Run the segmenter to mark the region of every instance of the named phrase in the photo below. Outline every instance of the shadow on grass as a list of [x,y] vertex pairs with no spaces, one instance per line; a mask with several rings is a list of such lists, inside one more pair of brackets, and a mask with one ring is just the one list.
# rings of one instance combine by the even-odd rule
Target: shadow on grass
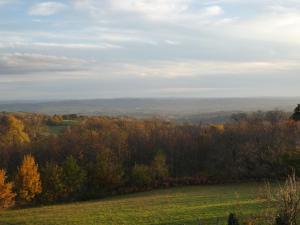
[[154,225],[200,225],[198,224],[205,225],[213,225],[222,224],[226,224],[227,218],[228,217],[214,217],[216,218],[206,219],[196,218],[194,219],[182,221],[171,221],[167,223],[158,223]]
[[12,222],[14,223],[10,222],[1,222],[1,221],[0,219],[0,224],[3,225],[24,225],[24,222]]

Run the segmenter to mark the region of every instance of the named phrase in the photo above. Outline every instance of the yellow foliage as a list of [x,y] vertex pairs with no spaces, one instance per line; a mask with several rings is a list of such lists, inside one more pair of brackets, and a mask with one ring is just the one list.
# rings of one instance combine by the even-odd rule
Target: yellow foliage
[[215,129],[220,132],[222,132],[220,133],[224,132],[225,129],[224,124],[214,124],[216,125],[211,125],[211,128]]
[[11,182],[7,183],[6,180],[6,174],[5,170],[1,169],[0,170],[0,209],[4,209],[14,205],[15,199],[16,194],[13,191],[13,185]]
[[34,158],[30,155],[28,155],[24,157],[23,162],[21,166],[18,170],[17,185],[18,193],[18,197],[22,200],[26,202],[30,202],[35,198],[37,194],[41,193],[42,189],[40,177],[40,174],[38,170],[38,166],[35,162]]
[[30,141],[29,137],[24,130],[24,126],[23,122],[11,115],[8,115],[3,118],[1,122],[0,132],[2,133],[2,140],[4,143],[11,144],[20,144],[29,143]]

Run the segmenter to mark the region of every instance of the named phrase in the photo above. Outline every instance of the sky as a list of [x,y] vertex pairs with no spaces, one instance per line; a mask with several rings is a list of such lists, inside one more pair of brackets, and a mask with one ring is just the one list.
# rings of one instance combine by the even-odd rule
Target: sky
[[300,96],[300,0],[63,0],[59,1],[17,0],[0,0],[0,100],[85,99],[105,98],[180,97],[197,97],[201,98],[214,97],[276,97]]

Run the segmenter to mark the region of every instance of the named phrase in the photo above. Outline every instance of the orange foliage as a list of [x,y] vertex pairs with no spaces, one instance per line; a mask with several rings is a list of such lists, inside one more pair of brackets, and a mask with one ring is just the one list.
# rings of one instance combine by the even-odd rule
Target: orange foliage
[[0,171],[0,209],[4,209],[14,205],[15,199],[16,194],[13,191],[13,184],[10,182],[7,183],[6,180],[6,171],[2,169]]
[[41,193],[42,189],[40,177],[40,172],[39,174],[37,163],[36,165],[34,158],[30,155],[28,155],[24,157],[23,162],[21,166],[18,170],[17,184],[18,194],[20,199],[26,202],[29,202],[33,201],[37,194]]

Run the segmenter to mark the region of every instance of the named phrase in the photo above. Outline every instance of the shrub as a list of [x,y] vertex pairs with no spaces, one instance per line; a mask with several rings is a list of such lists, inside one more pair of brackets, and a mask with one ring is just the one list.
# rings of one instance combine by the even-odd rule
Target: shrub
[[282,187],[280,187],[279,191],[276,196],[277,204],[277,216],[276,223],[279,225],[296,225],[297,214],[299,213],[300,194],[300,190],[296,180],[295,174],[289,176],[288,177],[285,183]]
[[268,187],[268,191],[267,202],[270,208],[276,207],[275,208],[274,214],[270,214],[269,219],[271,220],[270,223],[280,225],[296,225],[297,216],[299,212],[300,208],[299,206],[300,202],[300,188],[297,182],[296,177],[294,172],[293,174],[288,176],[286,180],[284,185],[279,187],[278,191],[274,193],[270,190],[272,189]]

